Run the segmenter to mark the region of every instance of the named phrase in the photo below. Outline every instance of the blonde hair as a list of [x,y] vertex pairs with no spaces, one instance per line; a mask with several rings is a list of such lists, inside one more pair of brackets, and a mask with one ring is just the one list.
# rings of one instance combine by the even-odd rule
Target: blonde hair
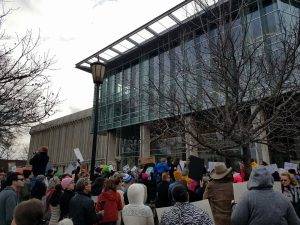
[[288,177],[290,181],[291,185],[296,186],[298,183],[293,174],[286,172],[285,172],[281,174],[281,177],[284,176]]

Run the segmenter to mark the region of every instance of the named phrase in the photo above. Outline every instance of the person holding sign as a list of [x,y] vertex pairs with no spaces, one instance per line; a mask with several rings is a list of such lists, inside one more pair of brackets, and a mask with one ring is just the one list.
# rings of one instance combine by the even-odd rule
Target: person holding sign
[[276,225],[274,224],[283,225],[299,225],[300,221],[291,203],[288,199],[280,193],[273,190],[273,186],[274,182],[273,178],[269,172],[268,172],[266,167],[260,167],[252,170],[247,186],[248,191],[243,194],[240,201],[235,205],[233,205],[233,209],[231,217],[233,225]]
[[213,180],[209,182],[205,190],[204,194],[203,199],[208,199],[211,207],[214,219],[216,225],[231,225],[231,219],[230,221],[231,211],[231,202],[234,198],[233,189],[233,183],[232,168],[227,168],[224,163],[216,164],[211,174],[211,177]]

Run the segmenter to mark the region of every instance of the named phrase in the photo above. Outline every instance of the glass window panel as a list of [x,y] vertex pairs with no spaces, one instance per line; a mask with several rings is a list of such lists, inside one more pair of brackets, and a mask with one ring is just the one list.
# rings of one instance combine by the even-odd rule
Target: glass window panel
[[176,17],[178,20],[182,21],[196,14],[196,13],[201,11],[203,9],[194,1],[192,1],[179,9],[173,12],[172,15]]
[[135,45],[127,40],[124,40],[122,41],[118,44],[112,47],[115,49],[123,53],[124,52],[134,47],[135,47]]
[[130,37],[130,39],[131,39],[140,44],[141,43],[153,37],[154,35],[152,34],[148,31],[144,29],[135,34]]

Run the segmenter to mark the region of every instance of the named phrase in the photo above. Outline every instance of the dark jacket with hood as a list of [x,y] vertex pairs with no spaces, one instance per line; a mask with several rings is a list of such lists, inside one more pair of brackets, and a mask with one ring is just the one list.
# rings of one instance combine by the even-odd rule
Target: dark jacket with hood
[[60,204],[59,202],[61,214],[61,219],[64,218],[69,217],[69,205],[70,201],[75,194],[74,191],[66,190],[65,189],[61,197],[60,198]]
[[74,224],[75,225],[92,225],[96,223],[102,218],[102,214],[96,214],[95,211],[94,206],[94,202],[91,198],[90,195],[83,192],[78,192],[70,201],[69,207],[70,215]]
[[248,182],[247,187],[249,191],[245,192],[241,198],[240,202],[233,207],[233,211],[231,217],[233,225],[278,225],[299,225],[300,221],[291,203],[280,193],[273,190],[273,177],[269,173],[265,167],[261,167],[252,171],[250,178]]
[[118,220],[118,211],[121,210],[122,210],[122,204],[121,200],[120,195],[119,193],[115,191],[110,190],[100,194],[98,197],[96,208],[96,212],[98,212],[102,210],[104,210],[104,216],[102,221],[100,222],[104,223],[109,222],[114,222]]
[[33,175],[36,176],[41,175],[45,175],[46,166],[47,166],[49,159],[49,155],[48,157],[47,152],[38,152],[31,158],[29,162],[32,167]]

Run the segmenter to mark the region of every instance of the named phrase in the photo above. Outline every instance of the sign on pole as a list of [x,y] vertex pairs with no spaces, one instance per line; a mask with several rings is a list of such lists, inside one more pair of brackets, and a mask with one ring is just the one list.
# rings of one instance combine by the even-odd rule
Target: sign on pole
[[76,158],[80,160],[80,162],[83,162],[84,160],[82,155],[79,149],[80,148],[76,148],[75,147],[74,152],[76,156]]

